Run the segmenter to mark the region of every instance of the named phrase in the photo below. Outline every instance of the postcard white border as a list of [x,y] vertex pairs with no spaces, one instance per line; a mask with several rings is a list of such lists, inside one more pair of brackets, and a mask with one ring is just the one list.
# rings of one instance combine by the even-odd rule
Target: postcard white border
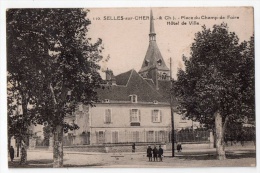
[[[258,146],[260,141],[258,136],[260,131],[259,117],[259,101],[260,97],[259,93],[260,83],[260,68],[256,68],[260,66],[259,53],[260,37],[259,39],[260,31],[260,1],[256,0],[227,1],[223,0],[216,1],[210,0],[200,0],[164,1],[153,1],[123,0],[119,1],[99,0],[97,1],[91,0],[18,0],[0,0],[0,39],[1,37],[0,46],[0,92],[0,139],[1,143],[0,150],[0,172],[18,172],[22,173],[24,172],[28,173],[33,172],[45,173],[47,172],[54,173],[63,171],[64,172],[82,173],[83,172],[107,172],[111,173],[122,172],[145,172],[149,173],[168,172],[181,173],[186,172],[199,173],[206,172],[217,173],[221,172],[252,173],[260,172],[259,152],[259,148]],[[121,169],[123,168],[113,169],[104,168],[100,169],[96,168],[73,168],[51,169],[8,169],[7,164],[7,124],[6,97],[6,50],[5,17],[5,12],[7,8],[62,8],[77,8],[81,7],[92,8],[120,7],[229,7],[240,6],[254,6],[255,42],[255,47],[256,55],[255,53],[256,73],[256,119],[257,123],[256,127],[257,135],[257,168],[241,168],[235,167],[221,168],[217,167],[201,168],[163,168],[155,169],[147,168],[145,169],[141,168]]]

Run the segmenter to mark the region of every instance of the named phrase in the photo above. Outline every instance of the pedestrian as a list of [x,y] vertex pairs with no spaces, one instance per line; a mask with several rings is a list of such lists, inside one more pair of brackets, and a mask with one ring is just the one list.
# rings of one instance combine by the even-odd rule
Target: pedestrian
[[149,161],[152,161],[152,149],[150,145],[149,145],[147,149],[147,156],[149,159]]
[[158,154],[160,161],[162,161],[163,155],[163,150],[161,146],[160,144]]
[[20,164],[25,164],[26,162],[27,154],[24,146],[22,146],[21,151],[21,157]]
[[9,152],[11,160],[11,162],[13,162],[14,156],[14,150],[13,146],[10,146]]
[[156,161],[154,160],[158,161],[158,150],[155,145],[153,151],[153,155],[154,161]]
[[135,148],[136,150],[135,146],[135,143],[133,143],[132,146],[132,152],[135,153]]
[[177,143],[177,151],[180,152],[181,152],[182,148],[181,143]]

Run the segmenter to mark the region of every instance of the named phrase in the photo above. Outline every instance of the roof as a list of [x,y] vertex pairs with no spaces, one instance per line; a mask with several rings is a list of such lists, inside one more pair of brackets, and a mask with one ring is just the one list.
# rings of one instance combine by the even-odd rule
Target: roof
[[150,34],[155,34],[154,24],[153,13],[151,8],[150,13]]
[[[159,88],[158,92],[160,92],[163,96],[163,97],[169,101],[170,103],[170,97],[171,85],[171,81],[169,80],[158,80],[158,88]],[[174,98],[173,96],[172,101],[173,106],[176,106],[177,105],[177,101],[175,97]]]
[[[168,72],[169,68],[166,65],[164,60],[158,47],[155,40],[153,40],[149,42],[149,46],[144,59],[143,62],[142,66],[139,72],[142,72],[155,67],[160,70],[167,70]],[[158,64],[159,59],[161,61],[161,65]]]
[[124,73],[118,74],[120,75],[115,76],[117,86],[118,85],[127,85],[127,83],[129,79],[132,72],[132,70],[130,70]]
[[115,76],[117,85],[106,85],[103,89],[101,88],[97,90],[99,100],[101,101],[105,99],[107,99],[115,101],[121,101],[123,102],[130,101],[129,95],[137,95],[138,101],[139,102],[151,102],[155,101],[167,103],[168,101],[163,94],[162,94],[158,91],[156,89],[152,83],[152,81],[148,82],[148,80],[141,77],[135,70],[131,70],[124,73]]
[[[154,24],[152,10],[150,12],[150,30],[149,37],[150,39],[149,44],[145,57],[143,61],[142,66],[139,72],[147,71],[148,69],[155,68],[160,69],[158,70],[163,70],[168,71],[169,69],[166,65],[159,49],[157,45],[155,37],[156,35],[154,27]],[[160,62],[160,63],[157,62],[161,61]]]

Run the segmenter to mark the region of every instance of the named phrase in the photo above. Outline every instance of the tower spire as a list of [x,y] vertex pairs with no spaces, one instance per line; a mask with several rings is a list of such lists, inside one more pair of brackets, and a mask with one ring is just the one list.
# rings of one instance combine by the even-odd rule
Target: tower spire
[[155,41],[156,39],[156,34],[154,28],[154,26],[153,13],[151,8],[150,13],[150,27],[149,40],[151,41]]
[[158,81],[159,80],[168,80],[169,78],[170,71],[168,67],[167,67],[159,49],[156,42],[156,34],[154,28],[154,21],[152,9],[150,11],[150,24],[149,41],[149,45],[141,68],[139,72],[139,74],[146,78],[148,78],[152,79],[156,86],[156,88],[159,88]]

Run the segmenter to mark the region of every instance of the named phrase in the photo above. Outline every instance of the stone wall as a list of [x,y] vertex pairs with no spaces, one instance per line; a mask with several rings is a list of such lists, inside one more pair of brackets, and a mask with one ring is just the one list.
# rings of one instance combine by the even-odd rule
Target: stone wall
[[[110,144],[108,145],[98,145],[92,146],[86,145],[68,146],[64,146],[64,151],[68,151],[85,152],[100,152],[109,153],[132,152],[132,144]],[[136,144],[136,148],[135,152],[146,152],[148,145],[146,144]],[[166,148],[166,145],[162,145],[162,147],[165,151]],[[151,145],[152,149],[154,146],[154,145]],[[159,145],[155,145],[158,147],[156,148],[159,148]]]
[[[213,148],[213,145],[212,144],[208,142],[209,143],[182,143],[182,148],[183,150],[188,149],[188,150],[197,149],[206,149]],[[172,149],[172,145],[173,144],[169,143],[167,144],[166,145],[166,150],[170,150]],[[177,145],[175,142],[175,150],[177,146]]]
[[80,146],[82,145],[78,145],[76,146],[65,146],[63,147],[64,151],[68,151],[83,152],[101,152],[105,153],[106,151],[105,147],[103,146],[90,146],[84,145]]

